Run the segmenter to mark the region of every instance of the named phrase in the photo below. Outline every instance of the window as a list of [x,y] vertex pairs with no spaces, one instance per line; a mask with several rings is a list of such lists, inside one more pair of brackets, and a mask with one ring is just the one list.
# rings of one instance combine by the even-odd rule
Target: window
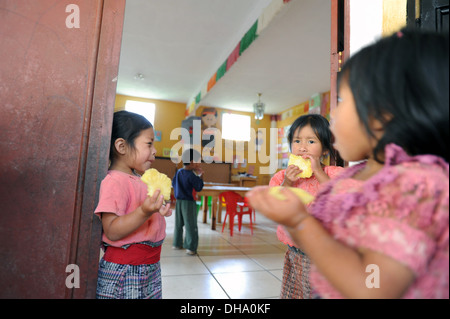
[[225,139],[241,141],[250,141],[250,131],[251,123],[250,116],[232,114],[228,114],[224,113],[222,116],[222,138]]
[[155,104],[153,103],[143,102],[131,100],[127,100],[125,104],[125,110],[142,115],[143,116],[149,120],[152,125],[154,125],[155,111]]

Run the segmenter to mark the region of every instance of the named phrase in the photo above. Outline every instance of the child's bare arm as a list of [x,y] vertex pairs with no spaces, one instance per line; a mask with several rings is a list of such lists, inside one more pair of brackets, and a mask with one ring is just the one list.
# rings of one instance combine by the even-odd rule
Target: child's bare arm
[[[269,194],[269,187],[255,187],[247,194],[250,204],[258,211],[274,221],[287,227],[292,238],[296,243],[310,258],[319,270],[340,293],[347,298],[400,298],[414,279],[414,274],[410,269],[386,255],[369,250],[356,250],[333,238],[317,219],[310,215],[300,199],[292,192],[286,189],[282,191],[286,198],[285,200],[279,200]],[[380,288],[368,288],[365,281],[369,275],[366,271],[367,265],[375,265],[379,267],[380,275]]]
[[[308,217],[301,223],[299,228],[293,229],[289,229],[289,233],[294,240],[310,258],[312,262],[316,265],[318,269],[339,292],[346,298],[362,298],[366,299],[379,298],[400,298],[414,279],[414,275],[411,269],[386,255],[367,249],[362,249],[356,250],[334,239],[322,226],[319,221],[312,217]],[[379,288],[366,283],[374,270],[370,267],[374,267],[379,274],[372,274],[375,276],[379,275]]]
[[164,200],[163,195],[160,195],[160,191],[156,190],[152,197],[147,197],[142,205],[140,206],[134,211],[127,215],[119,216],[113,213],[102,213],[102,220],[103,230],[107,238],[114,242],[127,236],[137,229],[154,213],[159,211],[164,216],[170,216],[169,209],[170,205],[163,206]]

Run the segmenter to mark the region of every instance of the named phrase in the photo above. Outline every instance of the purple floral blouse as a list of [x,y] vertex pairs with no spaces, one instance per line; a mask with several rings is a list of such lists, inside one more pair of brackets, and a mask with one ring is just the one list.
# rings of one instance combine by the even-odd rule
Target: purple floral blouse
[[[369,249],[387,255],[410,268],[415,273],[415,279],[402,298],[449,298],[449,165],[441,158],[432,155],[408,156],[403,149],[393,143],[386,147],[386,163],[378,173],[364,182],[351,178],[367,164],[362,163],[348,168],[324,186],[317,195],[316,200],[311,207],[311,214],[318,219],[334,238],[355,249],[359,247]],[[313,265],[310,275],[311,283],[316,293],[323,298],[342,298],[341,294],[318,272],[317,268]]]

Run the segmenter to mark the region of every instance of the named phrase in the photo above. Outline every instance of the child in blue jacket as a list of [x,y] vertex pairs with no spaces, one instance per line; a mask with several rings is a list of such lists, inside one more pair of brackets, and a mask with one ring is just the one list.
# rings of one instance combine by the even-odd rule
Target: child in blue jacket
[[[173,246],[174,249],[186,249],[187,254],[196,256],[198,244],[197,209],[195,199],[193,196],[193,191],[200,192],[203,188],[204,184],[201,176],[203,173],[201,166],[201,156],[199,152],[193,149],[188,149],[182,153],[182,160],[185,167],[178,170],[172,181],[172,185],[174,189],[174,193],[176,200],[174,237]],[[183,244],[183,226],[185,227],[186,235]]]

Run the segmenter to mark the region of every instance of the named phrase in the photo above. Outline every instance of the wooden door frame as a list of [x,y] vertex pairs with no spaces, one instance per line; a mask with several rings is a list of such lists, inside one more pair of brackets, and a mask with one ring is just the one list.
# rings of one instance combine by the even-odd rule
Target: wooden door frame
[[[350,0],[331,0],[331,43],[330,66],[330,113],[336,108],[337,102],[337,75],[345,61],[349,58],[350,54]],[[337,153],[337,161],[332,160],[331,165],[348,166],[348,162],[343,161]],[[343,43],[343,51],[339,51],[339,43],[340,39]],[[341,22],[341,33],[339,36],[339,22]],[[343,36],[343,40],[339,38]]]
[[39,298],[50,299],[73,298],[95,298],[101,239],[101,221],[94,215],[100,182],[106,174],[107,168],[125,9],[125,0],[76,0],[42,0],[38,1],[15,0],[2,2],[0,28],[4,31],[0,40],[0,78],[6,89],[0,92],[5,105],[0,120],[3,136],[0,157],[0,200],[2,207],[0,218],[0,238],[3,244],[0,248],[0,298]]
[[[331,43],[330,66],[330,113],[336,107],[337,101],[337,74],[343,64],[350,56],[350,5],[349,0],[331,0]],[[344,50],[340,52],[338,46],[339,38],[339,20],[343,19],[343,36]],[[339,5],[342,6],[340,15]],[[343,13],[343,17],[339,16]]]
[[70,248],[70,263],[78,265],[80,269],[80,288],[74,289],[66,289],[66,298],[95,298],[98,273],[102,225],[99,219],[93,214],[98,198],[98,192],[101,180],[105,177],[109,161],[110,140],[116,92],[117,79],[123,29],[125,5],[125,0],[103,0],[101,11],[102,12],[98,34],[98,46],[95,67],[90,75],[91,95],[92,100],[89,104],[90,110],[90,117],[86,119],[85,140],[81,154],[77,192],[77,197],[73,230]]

